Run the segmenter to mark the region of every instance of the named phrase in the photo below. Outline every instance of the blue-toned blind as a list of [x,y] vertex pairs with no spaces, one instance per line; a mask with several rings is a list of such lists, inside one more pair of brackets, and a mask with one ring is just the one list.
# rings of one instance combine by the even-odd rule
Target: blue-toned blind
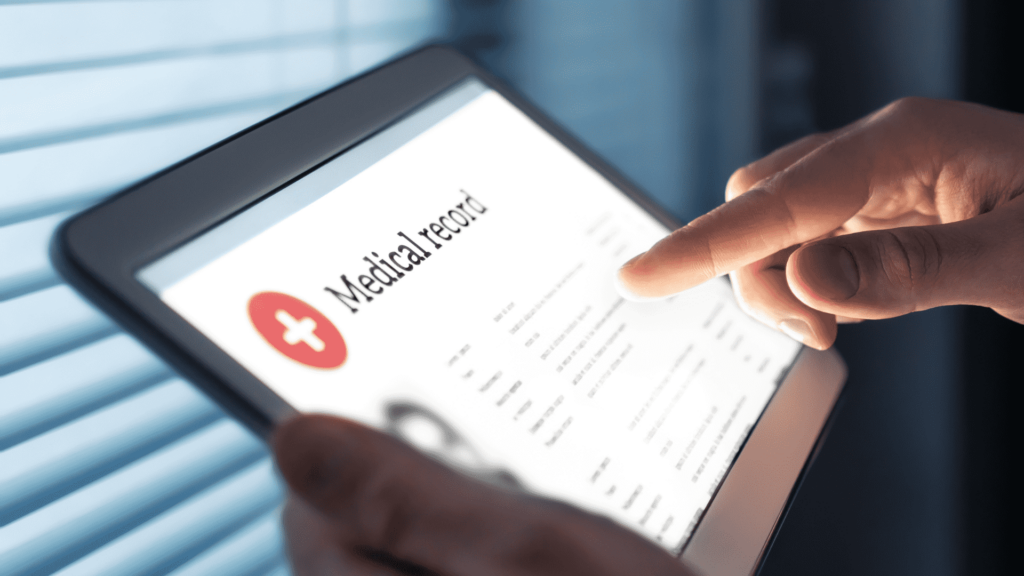
[[55,226],[70,214],[133,182],[333,84],[440,33],[448,18],[439,0],[238,0],[0,1],[0,575],[43,574],[127,574],[226,575],[288,574],[278,514],[283,492],[264,445],[61,282],[48,262],[47,245]]

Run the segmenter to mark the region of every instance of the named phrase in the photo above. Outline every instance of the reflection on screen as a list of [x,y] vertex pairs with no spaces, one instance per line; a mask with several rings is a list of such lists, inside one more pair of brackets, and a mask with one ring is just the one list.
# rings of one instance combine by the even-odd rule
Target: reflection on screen
[[253,209],[139,273],[165,301],[297,409],[344,415],[377,426],[466,472],[490,482],[555,497],[614,518],[674,551],[683,546],[800,346],[745,316],[736,306],[727,283],[719,279],[664,301],[640,304],[622,301],[610,282],[618,265],[665,234],[666,229],[498,94],[473,81],[456,96],[448,96],[285,189]]

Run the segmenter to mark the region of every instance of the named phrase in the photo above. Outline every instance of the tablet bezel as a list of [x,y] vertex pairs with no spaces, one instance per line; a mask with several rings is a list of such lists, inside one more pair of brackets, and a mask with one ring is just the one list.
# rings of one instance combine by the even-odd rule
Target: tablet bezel
[[[679,224],[627,180],[516,93],[468,59],[445,47],[431,46],[412,53],[304,101],[154,175],[64,223],[55,236],[51,251],[56,268],[71,284],[263,438],[268,438],[274,424],[294,414],[294,409],[162,301],[136,277],[139,269],[303,176],[411,113],[421,105],[472,75],[501,94],[666,226],[673,229]],[[682,556],[707,573],[750,573],[755,569],[841,390],[845,373],[837,354],[804,351],[782,384],[716,494]],[[735,509],[759,509],[753,545],[747,531],[735,530]],[[749,473],[750,463],[785,461],[786,465]],[[713,552],[738,547],[744,552],[720,557]],[[774,481],[770,490],[757,489],[768,473]],[[792,391],[816,391],[806,401]],[[736,564],[731,571],[721,572],[723,560]],[[745,572],[734,572],[738,564],[749,565]],[[790,420],[795,405],[801,418]],[[744,538],[731,538],[730,533],[744,533]],[[705,534],[717,535],[710,544]]]

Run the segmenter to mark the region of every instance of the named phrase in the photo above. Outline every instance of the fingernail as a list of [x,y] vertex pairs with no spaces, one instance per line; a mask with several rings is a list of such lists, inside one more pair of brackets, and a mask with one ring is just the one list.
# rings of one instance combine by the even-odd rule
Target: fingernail
[[650,297],[639,295],[634,292],[627,286],[626,286],[621,277],[621,268],[614,276],[613,282],[617,292],[624,299],[633,302],[650,302],[662,300],[668,297]]
[[805,282],[808,289],[820,297],[832,301],[844,301],[855,295],[859,288],[859,271],[851,253],[846,248],[827,242],[823,242],[806,247],[800,255],[800,275]]
[[789,319],[779,322],[778,329],[798,342],[805,343],[810,338],[811,334],[809,326],[803,321],[796,319]]

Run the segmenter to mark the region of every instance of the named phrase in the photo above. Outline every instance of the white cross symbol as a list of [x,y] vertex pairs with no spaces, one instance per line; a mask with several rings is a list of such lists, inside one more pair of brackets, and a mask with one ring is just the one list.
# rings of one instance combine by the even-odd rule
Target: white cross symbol
[[298,321],[285,310],[280,309],[275,312],[275,319],[283,325],[286,329],[283,337],[286,343],[294,345],[300,342],[304,342],[316,352],[322,352],[325,348],[325,343],[313,333],[317,326],[313,318],[305,317]]

